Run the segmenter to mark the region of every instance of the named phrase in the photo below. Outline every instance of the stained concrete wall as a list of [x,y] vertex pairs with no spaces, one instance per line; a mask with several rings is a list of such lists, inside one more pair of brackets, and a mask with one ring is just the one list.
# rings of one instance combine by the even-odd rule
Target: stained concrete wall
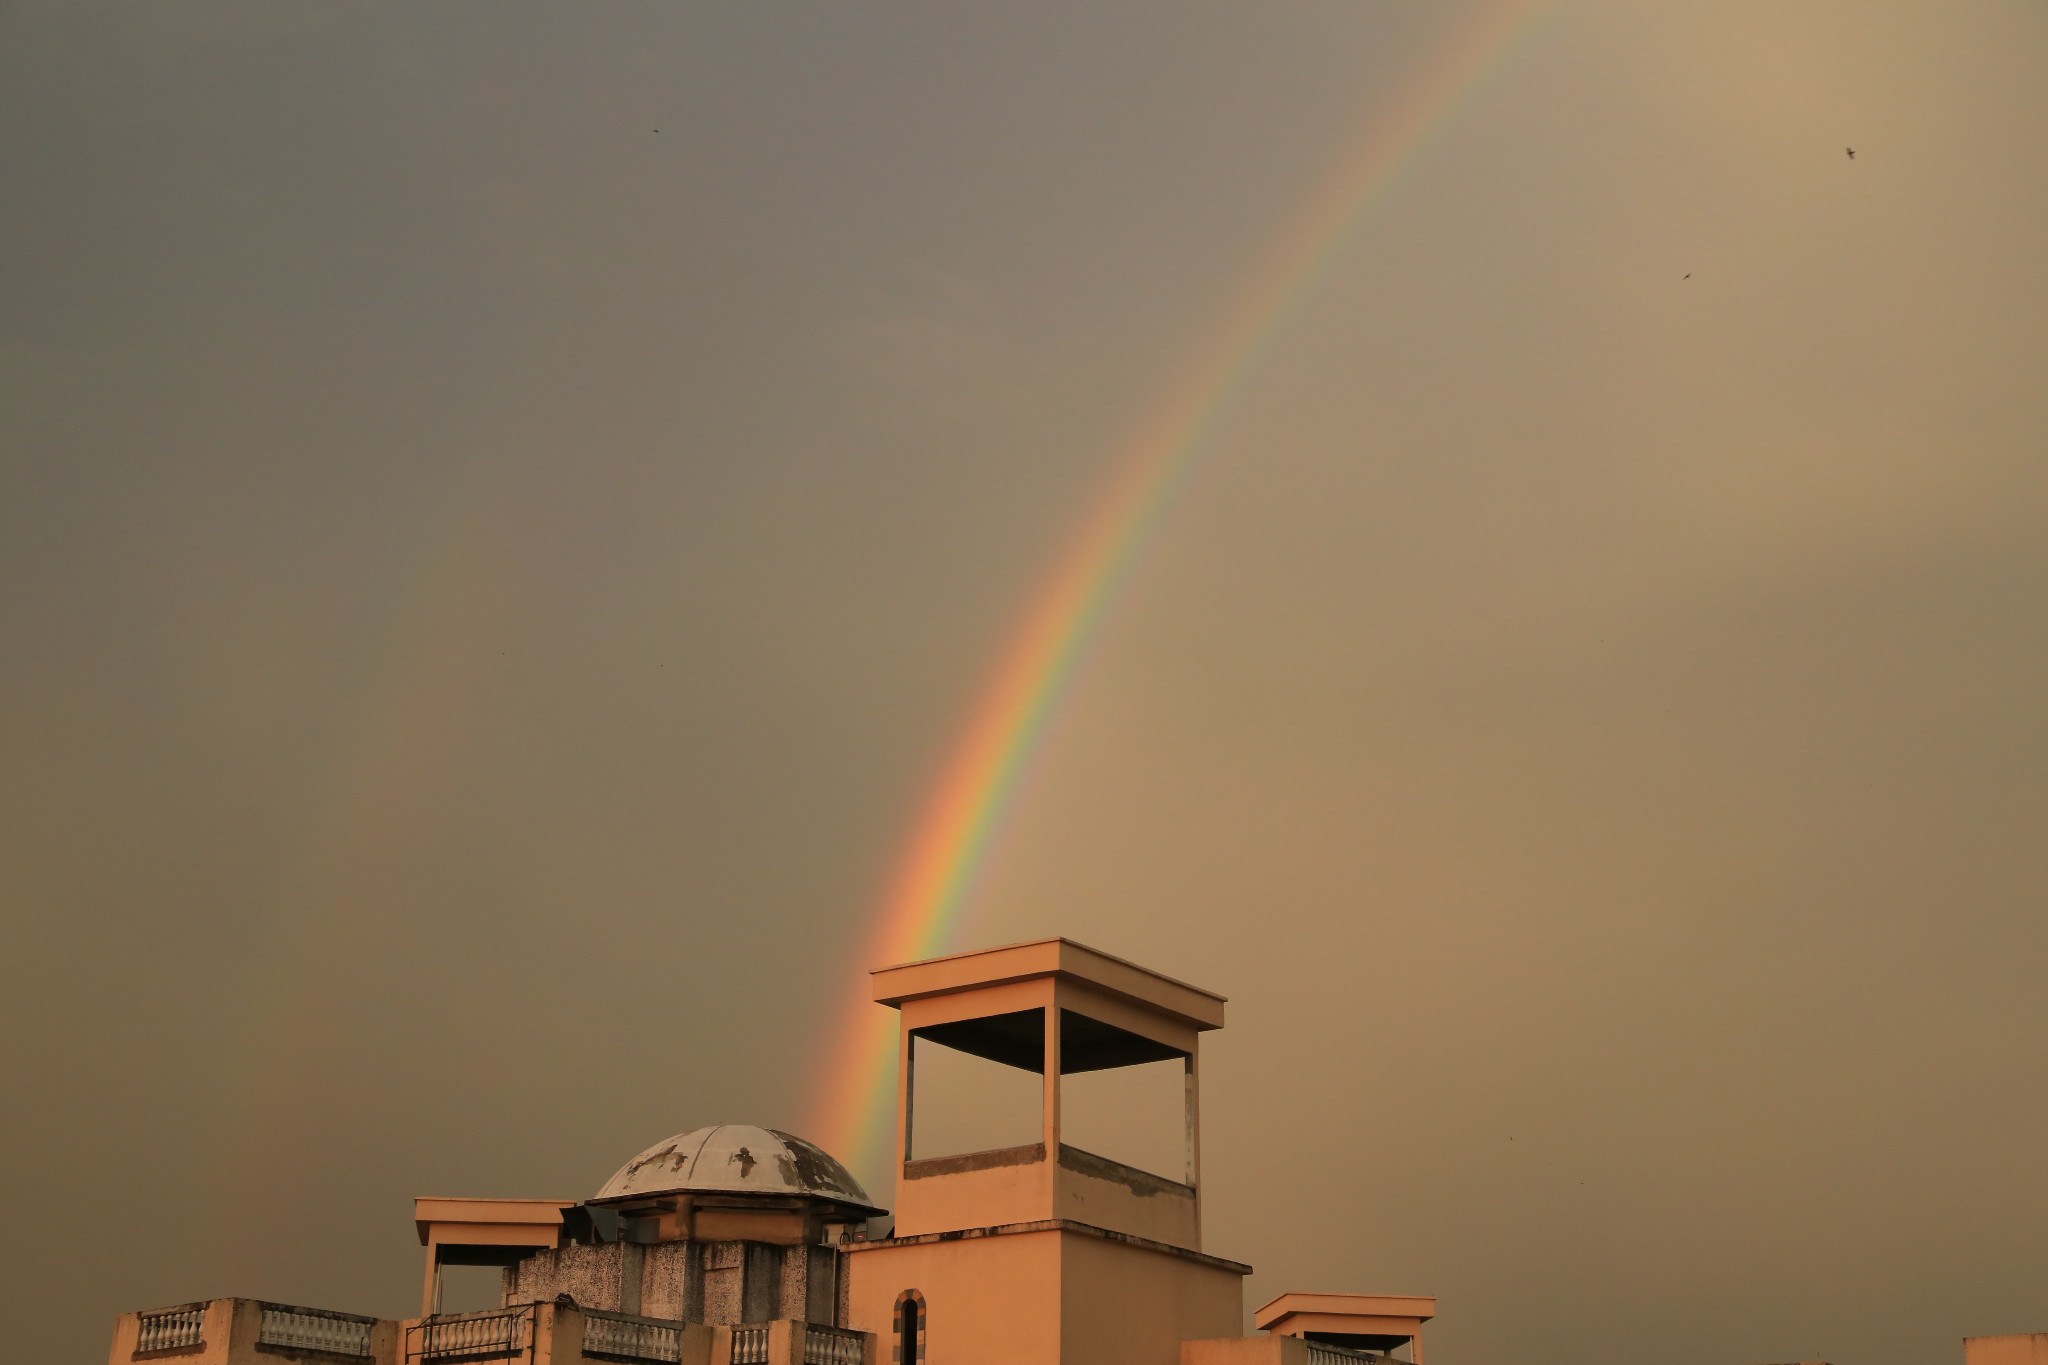
[[1189,1249],[1200,1248],[1199,1202],[1192,1187],[1061,1144],[1053,1215]]
[[1199,1201],[1192,1187],[1062,1144],[1057,1167],[1046,1164],[1044,1144],[907,1163],[899,1187],[898,1232],[910,1236],[1064,1218],[1189,1249],[1199,1249]]
[[845,1326],[840,1290],[842,1252],[823,1245],[787,1247],[743,1241],[650,1243],[608,1243],[544,1249],[505,1270],[503,1304],[552,1303],[565,1292],[582,1307],[718,1325],[790,1320]]
[[701,1275],[695,1243],[672,1242],[622,1249],[622,1253],[636,1248],[641,1254],[639,1306],[615,1310],[636,1312],[649,1317],[704,1322]]
[[579,1305],[613,1311],[632,1311],[621,1307],[624,1300],[624,1244],[614,1243],[585,1246],[574,1244],[540,1251],[505,1269],[502,1302],[506,1305],[553,1302],[559,1294],[569,1294]]
[[1050,1216],[1053,1205],[1053,1173],[1041,1144],[905,1163],[897,1188],[895,1226],[900,1236],[912,1236],[1043,1220]]

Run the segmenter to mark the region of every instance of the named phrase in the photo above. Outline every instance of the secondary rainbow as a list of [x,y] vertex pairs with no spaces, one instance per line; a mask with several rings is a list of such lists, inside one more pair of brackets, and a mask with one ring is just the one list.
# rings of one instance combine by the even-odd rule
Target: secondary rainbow
[[[1547,5],[1541,0],[1507,0],[1476,10],[1389,106],[1373,109],[1337,164],[1259,258],[1227,309],[1112,461],[1104,484],[1022,614],[921,809],[865,942],[862,966],[877,966],[946,952],[976,876],[1028,763],[1102,618],[1222,415],[1321,277],[1454,112],[1532,29]],[[893,1121],[895,1020],[859,990],[832,1015],[834,1034],[812,1093],[817,1099],[805,1131],[863,1175],[881,1171]]]

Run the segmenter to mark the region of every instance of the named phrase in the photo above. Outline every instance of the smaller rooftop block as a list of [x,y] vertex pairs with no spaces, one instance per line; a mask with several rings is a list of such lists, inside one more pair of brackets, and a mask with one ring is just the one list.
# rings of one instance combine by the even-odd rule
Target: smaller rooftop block
[[1392,1351],[1402,1345],[1413,1345],[1415,1360],[1420,1361],[1420,1327],[1435,1315],[1435,1299],[1431,1296],[1286,1292],[1254,1313],[1255,1326],[1271,1335],[1299,1337],[1316,1342],[1378,1352]]
[[1970,1337],[1964,1339],[1965,1365],[2048,1365],[2048,1332]]
[[555,1245],[562,1223],[562,1209],[575,1206],[572,1200],[479,1198],[416,1197],[415,1202],[415,1225],[422,1247],[437,1241],[447,1244],[466,1239],[469,1244],[514,1246]]

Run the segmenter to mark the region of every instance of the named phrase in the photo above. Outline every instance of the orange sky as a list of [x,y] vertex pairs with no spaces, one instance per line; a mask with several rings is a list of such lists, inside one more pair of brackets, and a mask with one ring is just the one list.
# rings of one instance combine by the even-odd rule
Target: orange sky
[[[0,946],[16,969],[0,1053],[12,1238],[0,1258],[0,1314],[40,1361],[96,1359],[115,1311],[228,1293],[395,1315],[418,1283],[407,1198],[418,1193],[580,1197],[660,1135],[719,1120],[790,1125],[917,805],[1011,622],[1129,431],[1282,223],[1461,16],[1451,4],[813,5],[134,3],[15,5],[0,20]],[[2025,3],[1563,3],[1463,109],[1270,350],[1105,621],[965,913],[968,944],[1062,932],[1230,995],[1232,1019],[1204,1054],[1210,1247],[1259,1267],[1249,1296],[1303,1287],[1437,1293],[1431,1365],[1955,1361],[1959,1335],[2044,1329],[2042,1004],[2047,570],[2048,10]],[[148,1193],[108,1231],[106,1189]]]

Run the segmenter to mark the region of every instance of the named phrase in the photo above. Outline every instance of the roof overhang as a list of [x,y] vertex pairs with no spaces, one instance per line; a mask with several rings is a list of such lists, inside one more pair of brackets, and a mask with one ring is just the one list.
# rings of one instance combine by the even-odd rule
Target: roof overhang
[[420,1197],[415,1199],[415,1223],[421,1245],[528,1246],[555,1247],[562,1232],[562,1210],[576,1205],[576,1200],[482,1199]]
[[1274,1335],[1297,1336],[1310,1332],[1359,1335],[1414,1336],[1435,1314],[1435,1297],[1421,1296],[1288,1292],[1255,1311],[1254,1320],[1256,1328]]
[[1053,938],[873,969],[873,999],[899,1009],[905,1001],[1048,977],[1077,981],[1155,1013],[1166,1015],[1200,1032],[1223,1027],[1226,998],[1064,938]]

